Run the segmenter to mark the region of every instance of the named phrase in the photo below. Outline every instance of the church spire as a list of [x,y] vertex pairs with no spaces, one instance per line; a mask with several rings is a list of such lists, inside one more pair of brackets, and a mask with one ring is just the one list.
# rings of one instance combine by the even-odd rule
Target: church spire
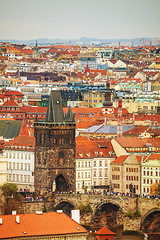
[[36,43],[35,50],[37,54],[38,51],[38,46],[37,41],[36,39]]

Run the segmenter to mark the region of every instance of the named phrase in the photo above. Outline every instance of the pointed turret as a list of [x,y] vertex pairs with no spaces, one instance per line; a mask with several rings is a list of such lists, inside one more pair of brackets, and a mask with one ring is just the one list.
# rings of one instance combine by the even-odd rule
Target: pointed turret
[[72,122],[76,122],[75,121],[74,115],[71,109],[71,106],[69,105],[68,111],[66,119],[66,121]]
[[63,111],[62,104],[61,94],[59,90],[52,90],[49,98],[47,112],[45,122],[51,122],[60,123],[64,122],[64,115]]

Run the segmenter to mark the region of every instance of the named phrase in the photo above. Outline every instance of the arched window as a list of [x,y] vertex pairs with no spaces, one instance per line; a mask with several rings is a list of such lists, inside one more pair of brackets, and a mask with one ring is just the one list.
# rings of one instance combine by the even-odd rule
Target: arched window
[[59,152],[58,163],[59,165],[63,165],[64,163],[64,152],[62,151]]

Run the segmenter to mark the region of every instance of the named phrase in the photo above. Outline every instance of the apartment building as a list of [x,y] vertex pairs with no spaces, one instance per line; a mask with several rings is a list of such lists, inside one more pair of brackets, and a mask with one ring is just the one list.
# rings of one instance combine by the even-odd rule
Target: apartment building
[[150,194],[150,187],[155,184],[160,184],[160,154],[152,153],[148,156],[144,157],[144,159],[142,163],[141,164],[141,194],[143,195]]
[[103,93],[99,91],[94,91],[90,92],[85,92],[83,95],[83,101],[81,103],[81,107],[95,107],[99,105],[97,104],[102,104],[104,100],[104,93]]
[[34,154],[35,138],[32,136],[19,136],[15,138],[15,139],[5,143],[5,146],[3,151],[7,161],[7,182],[17,184],[18,189],[23,191],[25,190],[34,191]]
[[111,163],[111,170],[110,174],[111,178],[111,181],[113,185],[113,191],[116,192],[124,193],[126,194],[130,192],[130,184],[133,184],[134,189],[135,187],[135,192],[136,194],[140,194],[141,193],[140,184],[140,170],[141,172],[140,165],[141,157],[137,156],[133,153],[130,155],[124,155],[120,156]]

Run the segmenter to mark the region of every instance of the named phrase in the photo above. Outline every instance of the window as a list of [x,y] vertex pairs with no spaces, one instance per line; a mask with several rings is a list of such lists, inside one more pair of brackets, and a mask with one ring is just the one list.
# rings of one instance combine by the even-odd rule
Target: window
[[9,162],[9,169],[11,169],[11,162]]
[[28,181],[30,184],[30,175],[28,175]]
[[17,153],[17,159],[19,159],[19,153]]
[[23,182],[23,175],[20,175],[21,182]]
[[80,172],[78,172],[78,178],[80,178]]
[[87,172],[85,172],[85,178],[87,178]]
[[25,170],[27,170],[27,163],[25,163]]
[[99,173],[99,177],[102,177],[102,171],[100,169]]
[[23,163],[21,163],[21,170],[23,170]]
[[13,169],[15,169],[15,162],[13,162]]
[[13,174],[13,180],[15,183],[15,174]]
[[81,178],[83,178],[83,171],[81,174]]
[[27,154],[25,154],[25,160],[27,160]]
[[94,161],[93,166],[96,167],[96,161]]
[[27,182],[27,177],[28,176],[24,175],[24,182]]
[[87,162],[85,162],[85,167],[87,167]]
[[30,172],[30,164],[28,164],[28,169]]
[[78,167],[80,167],[80,162],[78,162]]
[[9,174],[9,181],[11,181],[11,174]]
[[23,154],[21,154],[21,159],[23,159]]
[[19,175],[18,174],[16,175],[17,181],[18,183],[19,181]]
[[65,164],[64,163],[64,152],[62,151],[60,151],[59,154],[58,164],[61,165]]
[[19,170],[19,163],[17,163],[17,170]]
[[99,164],[100,167],[102,167],[102,161],[100,161]]
[[94,171],[93,174],[94,177],[96,177],[96,171]]

